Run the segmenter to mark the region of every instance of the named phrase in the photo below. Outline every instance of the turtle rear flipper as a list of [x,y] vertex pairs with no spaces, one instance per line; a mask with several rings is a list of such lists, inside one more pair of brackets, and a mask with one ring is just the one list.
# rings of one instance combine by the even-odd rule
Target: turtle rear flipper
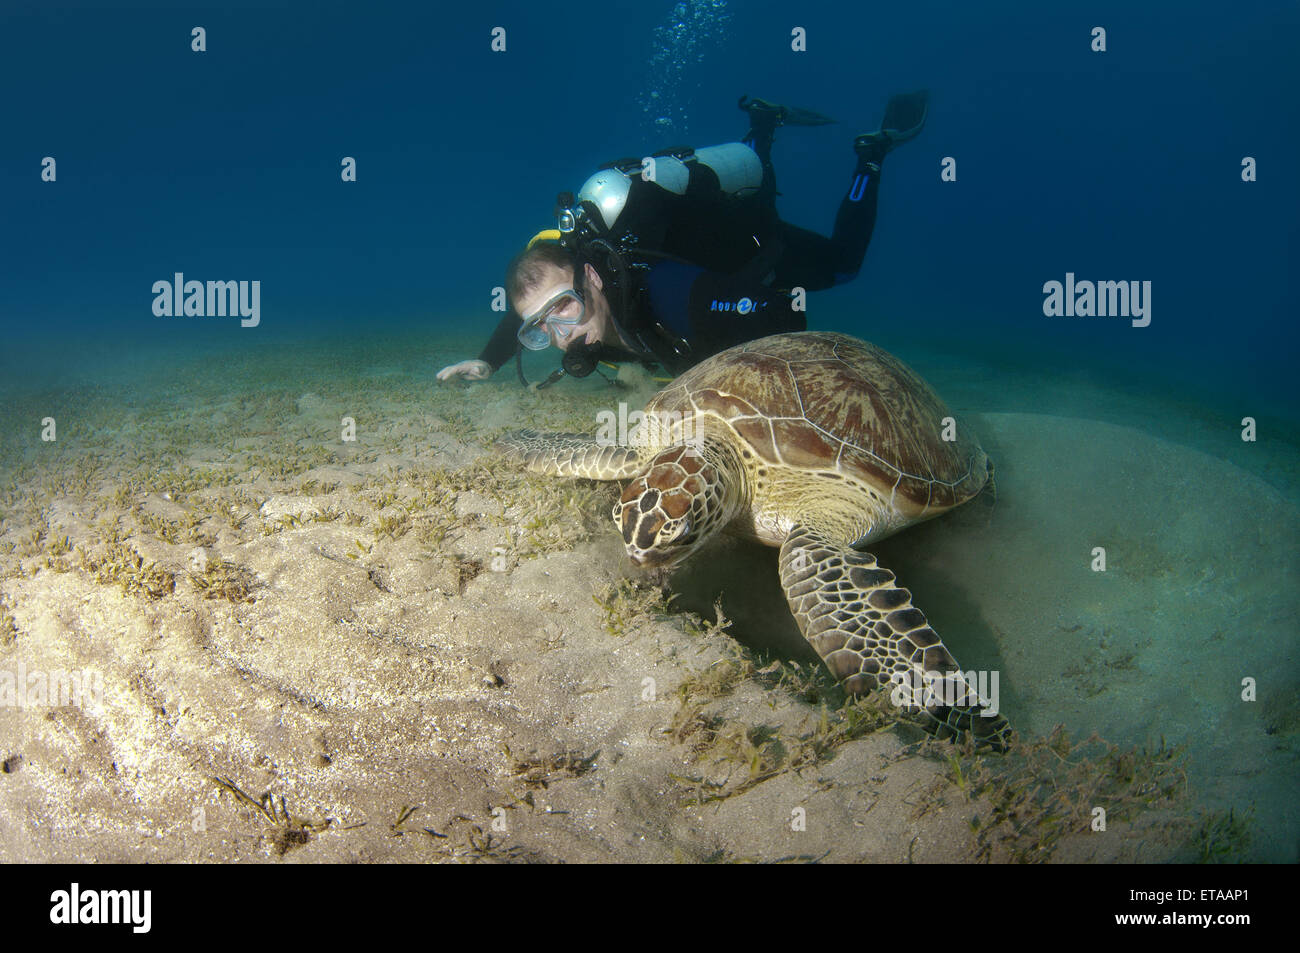
[[795,525],[780,548],[779,571],[788,602],[802,633],[849,693],[861,695],[885,686],[896,704],[908,711],[920,711],[922,726],[943,739],[969,733],[977,743],[1002,751],[1007,748],[1011,728],[1004,717],[987,715],[976,692],[923,614],[911,604],[911,592],[896,585],[895,574],[878,566],[874,557],[835,543],[831,536],[802,525]]
[[544,433],[531,430],[515,431],[502,437],[495,444],[511,457],[521,460],[530,471],[548,475],[608,481],[627,479],[640,472],[643,464],[636,450],[625,446],[607,445],[589,435],[568,433]]

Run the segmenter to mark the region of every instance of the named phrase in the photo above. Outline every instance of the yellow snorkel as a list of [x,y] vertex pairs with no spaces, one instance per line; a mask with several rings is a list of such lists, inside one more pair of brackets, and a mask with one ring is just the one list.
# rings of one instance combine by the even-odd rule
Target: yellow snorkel
[[557,229],[551,229],[541,230],[529,240],[526,247],[530,249],[539,242],[544,241],[560,241],[562,237],[562,233]]

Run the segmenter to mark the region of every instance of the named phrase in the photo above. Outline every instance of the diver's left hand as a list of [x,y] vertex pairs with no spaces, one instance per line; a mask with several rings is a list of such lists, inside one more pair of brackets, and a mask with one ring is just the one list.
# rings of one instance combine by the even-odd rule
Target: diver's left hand
[[482,360],[467,360],[445,367],[437,373],[437,379],[444,382],[457,377],[462,377],[472,380],[480,380],[489,378],[493,372],[492,366]]

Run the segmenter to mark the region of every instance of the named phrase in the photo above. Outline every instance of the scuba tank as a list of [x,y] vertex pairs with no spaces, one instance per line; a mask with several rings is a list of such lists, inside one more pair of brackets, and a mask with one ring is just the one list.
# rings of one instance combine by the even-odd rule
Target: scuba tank
[[577,194],[574,211],[580,231],[604,239],[625,250],[660,252],[713,271],[731,272],[739,269],[754,255],[773,222],[759,201],[764,169],[755,151],[738,142],[696,149],[684,147],[663,150],[645,160],[633,158],[611,161],[590,177]]

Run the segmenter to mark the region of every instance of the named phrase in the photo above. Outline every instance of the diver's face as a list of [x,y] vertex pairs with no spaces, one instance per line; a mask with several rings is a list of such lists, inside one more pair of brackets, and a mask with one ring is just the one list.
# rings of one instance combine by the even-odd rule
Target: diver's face
[[[576,342],[594,344],[603,341],[610,325],[608,302],[603,293],[603,284],[597,272],[590,266],[586,266],[584,295],[585,305],[583,320],[577,325],[548,321],[546,327],[553,345],[565,351]],[[545,277],[532,290],[521,297],[516,305],[520,316],[533,314],[558,294],[574,287],[572,270],[555,266],[547,266]],[[570,301],[554,313],[557,318],[576,316],[579,307],[576,302]]]

